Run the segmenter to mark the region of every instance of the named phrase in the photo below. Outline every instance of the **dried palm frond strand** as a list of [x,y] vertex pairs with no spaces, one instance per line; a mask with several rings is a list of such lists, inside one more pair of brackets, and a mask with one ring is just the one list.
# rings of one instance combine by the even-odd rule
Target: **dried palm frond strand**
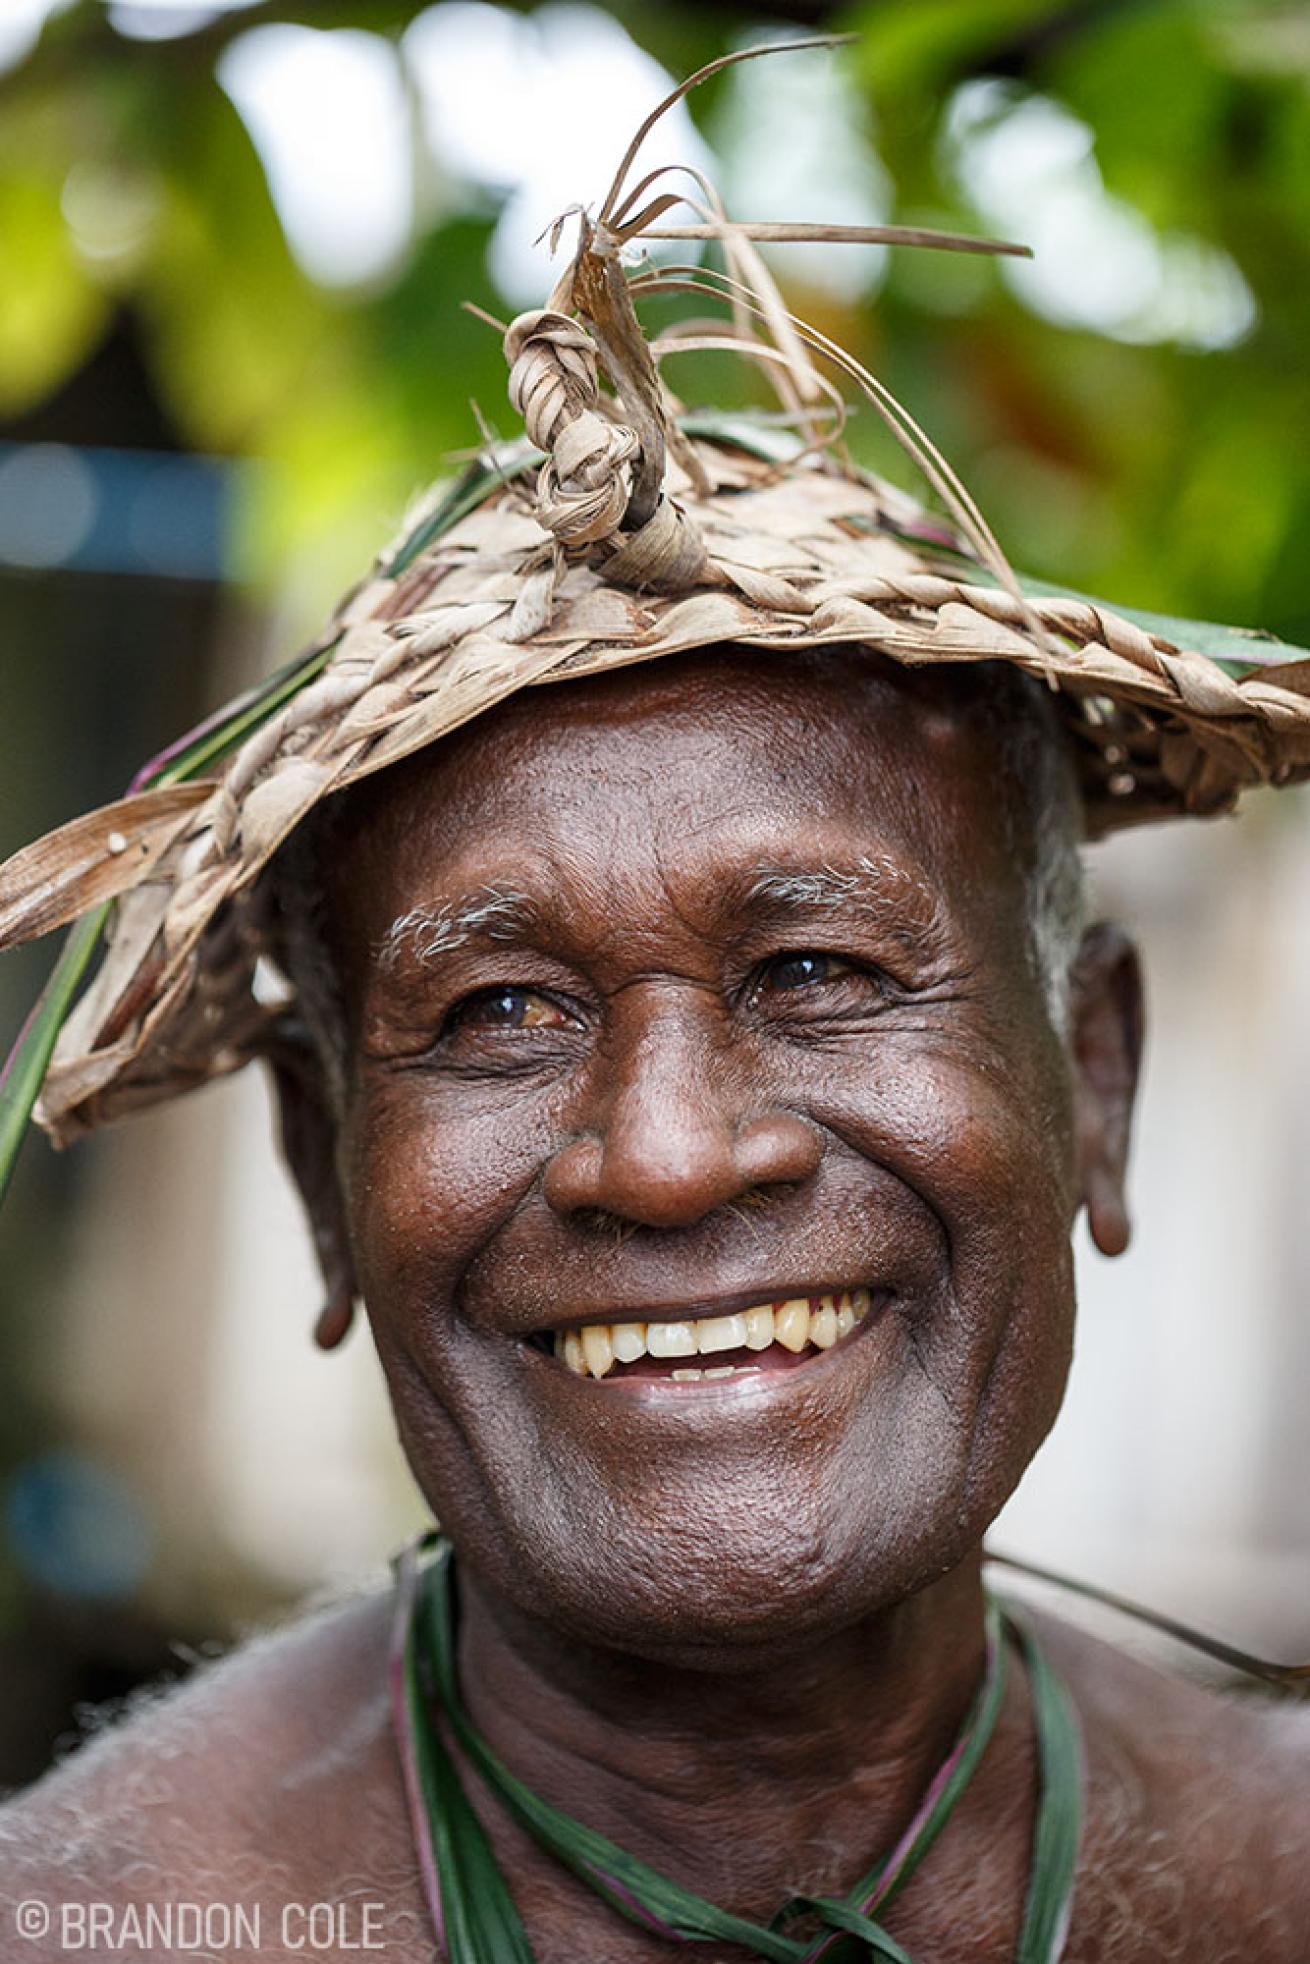
[[1285,1690],[1298,1691],[1310,1684],[1310,1663],[1284,1664],[1264,1659],[1196,1629],[1178,1619],[1134,1601],[1118,1593],[989,1547],[985,1551],[986,1561],[1079,1596],[1137,1622],[1237,1672]]

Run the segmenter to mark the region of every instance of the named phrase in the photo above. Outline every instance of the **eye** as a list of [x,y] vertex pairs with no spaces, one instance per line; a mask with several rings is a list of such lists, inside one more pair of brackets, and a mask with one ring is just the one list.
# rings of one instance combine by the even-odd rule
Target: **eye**
[[854,973],[854,965],[840,956],[820,951],[784,952],[765,963],[759,973],[756,994],[804,989],[843,978]]
[[500,1030],[515,1031],[564,1028],[571,1026],[573,1019],[556,1003],[539,991],[527,987],[499,985],[474,992],[453,1007],[446,1021],[447,1030],[467,1029],[483,1031]]

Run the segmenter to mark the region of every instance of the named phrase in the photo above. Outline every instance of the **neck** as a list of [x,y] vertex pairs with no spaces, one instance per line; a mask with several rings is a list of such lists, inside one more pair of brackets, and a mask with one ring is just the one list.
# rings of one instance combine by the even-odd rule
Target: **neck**
[[685,1886],[739,1913],[767,1918],[791,1889],[844,1891],[901,1833],[950,1747],[981,1679],[985,1648],[979,1556],[976,1552],[961,1566],[911,1599],[823,1639],[781,1643],[713,1673],[584,1646],[483,1591],[471,1575],[461,1575],[460,1674],[469,1716],[495,1752],[545,1799],[583,1820]]

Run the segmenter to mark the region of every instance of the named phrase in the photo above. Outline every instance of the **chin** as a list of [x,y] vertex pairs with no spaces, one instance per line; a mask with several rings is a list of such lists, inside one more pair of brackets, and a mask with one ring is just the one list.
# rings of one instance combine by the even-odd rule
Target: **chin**
[[[411,1352],[405,1372],[388,1371],[403,1442],[419,1484],[466,1568],[512,1609],[579,1643],[690,1667],[744,1670],[768,1646],[817,1642],[892,1611],[976,1557],[983,1535],[1020,1476],[1058,1409],[1061,1372],[1033,1372],[1025,1342],[955,1355],[953,1397],[925,1369],[908,1317],[889,1302],[828,1349],[799,1353],[789,1368],[678,1376],[672,1370],[591,1377],[542,1345],[469,1341],[464,1365]],[[1004,1411],[990,1394],[1006,1391]]]
[[968,1560],[975,1552],[986,1522],[973,1522],[962,1505],[963,1474],[939,1461],[937,1482],[927,1490],[910,1462],[885,1455],[879,1470],[865,1459],[860,1479],[815,1466],[801,1452],[761,1470],[720,1468],[714,1481],[659,1481],[640,1506],[577,1505],[576,1492],[525,1505],[521,1490],[508,1497],[493,1531],[485,1509],[470,1520],[448,1503],[441,1518],[457,1549],[490,1588],[515,1608],[581,1644],[679,1668],[747,1672],[778,1645],[817,1645],[858,1623],[884,1616]]

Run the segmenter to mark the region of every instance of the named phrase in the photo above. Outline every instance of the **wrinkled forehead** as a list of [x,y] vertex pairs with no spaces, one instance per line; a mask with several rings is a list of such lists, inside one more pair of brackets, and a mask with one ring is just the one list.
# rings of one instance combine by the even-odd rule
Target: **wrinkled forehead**
[[486,905],[494,912],[512,896],[561,913],[582,907],[603,913],[617,899],[702,910],[768,881],[845,875],[861,863],[877,867],[886,889],[966,909],[984,900],[992,912],[1024,881],[1005,816],[1001,748],[976,675],[964,670],[908,671],[859,649],[794,652],[717,650],[523,692],[429,750],[357,788],[331,861],[339,913],[378,952],[406,913]]

